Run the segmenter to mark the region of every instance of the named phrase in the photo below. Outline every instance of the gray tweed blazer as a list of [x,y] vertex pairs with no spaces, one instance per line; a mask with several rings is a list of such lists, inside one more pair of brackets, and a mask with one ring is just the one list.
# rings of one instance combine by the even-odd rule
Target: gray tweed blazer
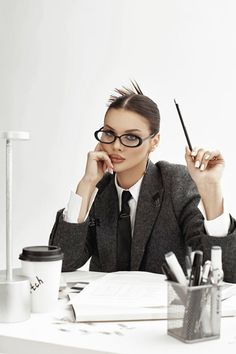
[[[232,216],[228,235],[224,237],[207,236],[204,226],[203,217],[198,208],[199,196],[196,187],[185,166],[161,161],[155,164],[149,161],[148,167],[143,179],[140,191],[133,234],[131,254],[131,270],[136,270],[158,273],[162,273],[161,266],[164,261],[165,252],[174,251],[181,265],[185,270],[185,253],[188,245],[195,249],[203,250],[205,259],[210,259],[210,252],[212,244],[222,246],[223,264],[225,281],[236,282],[236,222]],[[111,272],[116,271],[117,253],[116,245],[117,233],[117,225],[119,212],[118,207],[118,198],[113,175],[107,173],[97,185],[99,189],[87,219],[84,223],[77,224],[64,222],[62,213],[63,209],[59,211],[48,242],[52,245],[59,245],[64,252],[63,271],[73,271],[85,264],[91,256],[90,270],[94,271]]]

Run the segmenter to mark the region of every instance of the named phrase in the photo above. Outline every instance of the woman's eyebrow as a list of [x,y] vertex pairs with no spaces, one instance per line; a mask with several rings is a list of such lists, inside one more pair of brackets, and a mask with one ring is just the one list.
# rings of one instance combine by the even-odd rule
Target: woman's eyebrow
[[[130,130],[126,130],[123,132],[127,133],[142,132],[141,130],[137,129],[128,129]],[[116,130],[110,126],[106,124],[104,127],[104,128],[108,128],[114,131]]]

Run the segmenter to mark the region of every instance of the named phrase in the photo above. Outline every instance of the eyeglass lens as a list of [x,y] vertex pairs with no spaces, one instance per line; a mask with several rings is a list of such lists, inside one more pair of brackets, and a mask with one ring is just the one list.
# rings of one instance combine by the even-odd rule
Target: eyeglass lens
[[[130,134],[125,134],[119,137],[118,137],[123,145],[128,146],[134,147],[140,144],[140,138],[134,135]],[[107,143],[111,143],[115,141],[116,140],[116,136],[110,131],[101,131],[97,133],[97,137],[100,142]]]

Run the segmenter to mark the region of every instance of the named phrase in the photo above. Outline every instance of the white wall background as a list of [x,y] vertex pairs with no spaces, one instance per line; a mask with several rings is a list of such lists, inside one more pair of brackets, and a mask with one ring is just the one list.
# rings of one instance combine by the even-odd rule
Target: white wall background
[[[102,125],[107,99],[115,87],[128,84],[130,79],[136,79],[145,93],[158,103],[161,114],[161,143],[159,148],[152,156],[152,161],[163,159],[184,164],[184,148],[186,144],[173,102],[174,97],[178,99],[193,145],[221,149],[226,159],[226,167],[223,182],[226,197],[232,214],[236,215],[234,183],[236,173],[235,160],[236,76],[236,23],[235,19],[236,5],[235,0],[98,0],[0,0],[0,131],[13,130],[25,130],[31,132],[30,142],[15,142],[14,147],[13,205],[14,267],[19,265],[18,256],[23,246],[47,243],[57,210],[65,206],[71,189],[75,190],[78,180],[82,177],[87,152],[95,146],[93,131]],[[5,268],[5,145],[2,139],[0,146],[0,267]]]

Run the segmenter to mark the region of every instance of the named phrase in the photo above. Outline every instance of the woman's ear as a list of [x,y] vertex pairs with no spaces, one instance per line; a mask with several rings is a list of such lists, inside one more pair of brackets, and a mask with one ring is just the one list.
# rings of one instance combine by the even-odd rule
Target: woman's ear
[[160,140],[160,132],[159,132],[152,138],[151,143],[151,148],[150,152],[153,152],[159,144]]

